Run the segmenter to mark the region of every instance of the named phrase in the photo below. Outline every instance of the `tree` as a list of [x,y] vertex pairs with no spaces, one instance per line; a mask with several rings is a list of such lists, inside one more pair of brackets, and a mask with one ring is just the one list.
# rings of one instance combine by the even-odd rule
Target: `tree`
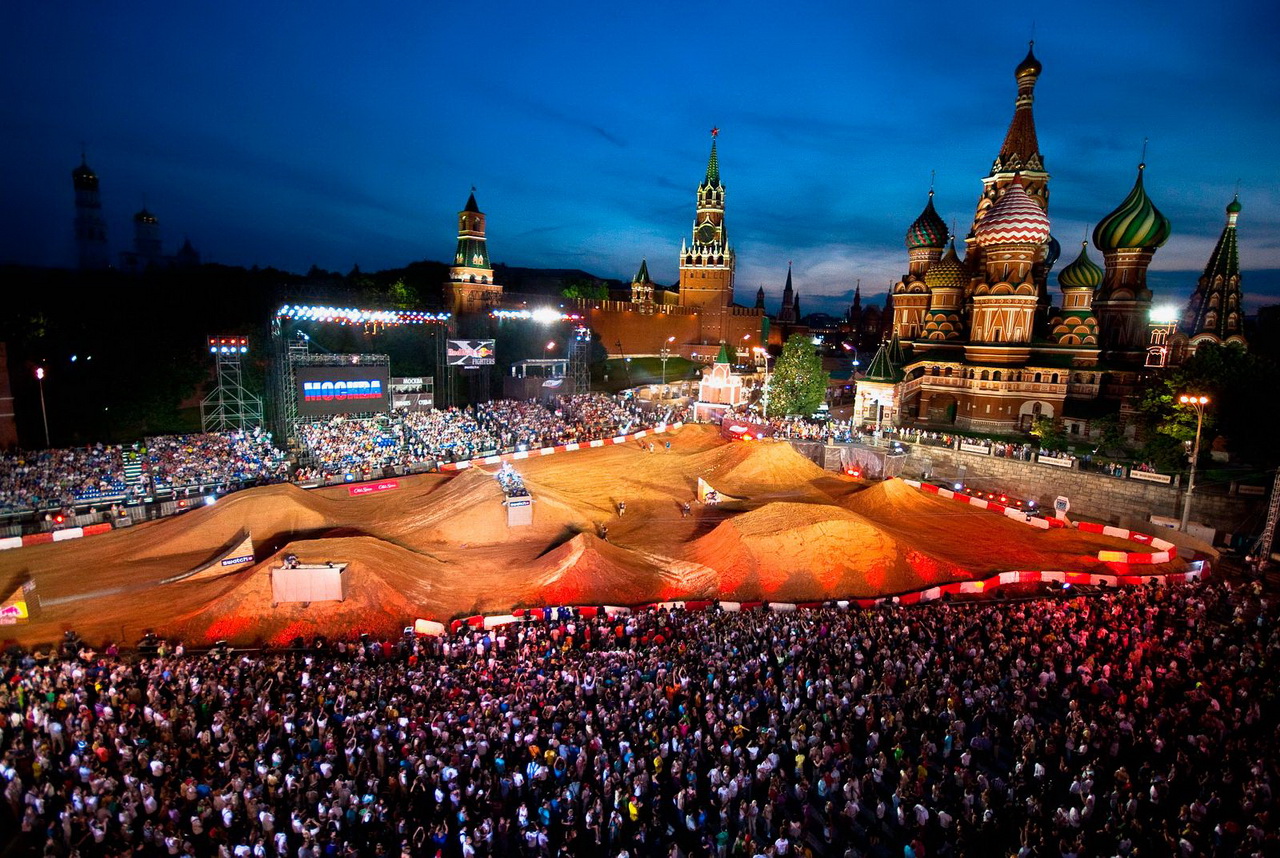
[[566,281],[561,293],[563,297],[574,299],[589,299],[604,300],[608,298],[608,288],[604,282],[588,280],[579,278]]
[[1280,387],[1280,368],[1267,356],[1250,352],[1237,345],[1222,346],[1204,342],[1182,366],[1165,374],[1148,379],[1138,398],[1138,411],[1147,437],[1141,455],[1158,467],[1186,467],[1186,456],[1180,449],[1195,438],[1196,416],[1194,409],[1177,405],[1178,396],[1185,393],[1205,394],[1212,402],[1204,414],[1204,451],[1218,434],[1224,436],[1232,453],[1255,465],[1272,467],[1278,459],[1273,430],[1280,418],[1280,400],[1270,393]]
[[816,411],[825,399],[828,375],[824,370],[810,338],[800,334],[793,334],[786,342],[769,381],[768,416],[797,414],[810,415]]
[[1067,437],[1061,426],[1053,418],[1043,415],[1035,417],[1029,433],[1039,440],[1040,447],[1045,450],[1057,452],[1065,450],[1067,446]]

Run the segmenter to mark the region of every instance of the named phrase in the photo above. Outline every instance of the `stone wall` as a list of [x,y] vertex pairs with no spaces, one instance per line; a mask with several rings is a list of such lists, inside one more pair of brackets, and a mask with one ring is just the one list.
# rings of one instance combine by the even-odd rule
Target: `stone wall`
[[[1180,520],[1184,493],[1178,488],[1068,468],[908,443],[901,476],[915,478],[927,474],[938,480],[959,480],[978,488],[1009,493],[1023,500],[1034,500],[1048,510],[1059,495],[1067,496],[1072,503],[1071,515],[1121,526],[1132,526],[1150,521],[1152,514]],[[1220,542],[1234,534],[1255,535],[1262,527],[1266,512],[1266,496],[1242,496],[1198,488],[1193,502],[1191,519],[1218,530]],[[826,445],[824,467],[838,469],[841,461],[851,460],[845,448],[860,445]],[[811,446],[805,452],[812,456]]]
[[[1184,495],[1180,488],[1041,464],[921,445],[907,444],[908,455],[904,474],[913,476],[929,470],[935,478],[950,479],[963,475],[964,482],[974,486],[1011,493],[1021,498],[1034,500],[1049,509],[1058,495],[1068,496],[1072,504],[1071,514],[1119,525],[1149,521],[1152,515],[1180,519]],[[1192,508],[1192,520],[1202,522],[1225,535],[1260,531],[1265,511],[1265,498],[1236,496],[1197,489]]]

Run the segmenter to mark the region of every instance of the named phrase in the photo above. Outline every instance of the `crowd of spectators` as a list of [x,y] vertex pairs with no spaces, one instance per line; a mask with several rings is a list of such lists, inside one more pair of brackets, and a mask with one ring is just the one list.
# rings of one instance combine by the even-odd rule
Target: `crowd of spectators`
[[[91,447],[0,453],[0,516],[36,510],[73,509],[95,506],[102,508],[115,504],[126,504],[186,491],[206,489],[230,490],[239,486],[286,478],[288,472],[284,454],[273,446],[271,435],[256,429],[249,432],[187,434],[151,437],[142,443],[128,446],[99,444]],[[128,478],[126,461],[136,463],[136,479]]]
[[628,397],[616,397],[601,393],[561,396],[548,406],[538,401],[498,400],[464,407],[421,411],[401,411],[375,418],[358,419],[342,418],[301,427],[301,440],[310,460],[299,474],[302,479],[351,473],[369,473],[388,465],[404,466],[414,462],[456,462],[483,456],[611,437],[633,431],[650,423],[639,403]]
[[80,650],[80,657],[4,656],[0,774],[4,808],[26,854],[230,856],[770,856],[1260,856],[1280,853],[1275,732],[1280,638],[1258,590],[1208,583],[1108,591],[1090,598],[948,604],[855,611],[826,608],[791,613],[645,610],[632,615],[585,617],[570,612],[488,631],[466,627],[458,636],[344,644],[294,651],[181,655],[181,647],[131,659]]
[[257,428],[247,432],[209,433],[149,437],[141,454],[143,468],[156,492],[188,488],[222,487],[227,489],[246,484],[277,481],[288,476],[288,465],[285,455],[274,446],[271,434]]
[[118,445],[98,445],[92,447],[49,449],[37,451],[19,450],[0,454],[0,515],[26,510],[60,508],[124,497],[127,492],[124,470],[122,448]]

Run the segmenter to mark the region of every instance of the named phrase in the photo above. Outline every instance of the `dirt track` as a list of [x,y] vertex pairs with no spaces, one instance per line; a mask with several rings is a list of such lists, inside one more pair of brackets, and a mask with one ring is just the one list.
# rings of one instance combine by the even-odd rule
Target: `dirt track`
[[[687,426],[673,436],[672,450],[615,445],[514,463],[535,497],[534,526],[508,529],[497,481],[480,470],[402,478],[397,490],[353,498],[343,486],[309,492],[285,485],[245,491],[175,518],[80,540],[0,552],[0,588],[6,594],[29,578],[47,606],[28,625],[6,627],[0,636],[27,643],[53,640],[73,628],[89,641],[136,640],[147,629],[193,642],[286,643],[298,635],[394,634],[415,618],[441,619],[546,604],[623,604],[680,598],[801,601],[898,593],[1015,568],[1107,572],[1095,555],[1100,548],[1134,549],[1132,543],[1070,530],[1040,531],[990,513],[920,493],[897,480],[873,485],[823,471],[782,442],[724,444],[708,427]],[[306,562],[349,562],[348,601],[271,606],[269,570],[287,552]],[[244,527],[252,532],[258,563],[226,577],[161,585],[160,581],[208,562]],[[681,503],[692,501],[699,476],[736,501],[708,508],[694,502],[689,518],[681,517]],[[597,539],[598,525],[608,524],[608,542]],[[617,502],[626,501],[625,517],[616,516]],[[1150,571],[1182,569],[1179,561]]]

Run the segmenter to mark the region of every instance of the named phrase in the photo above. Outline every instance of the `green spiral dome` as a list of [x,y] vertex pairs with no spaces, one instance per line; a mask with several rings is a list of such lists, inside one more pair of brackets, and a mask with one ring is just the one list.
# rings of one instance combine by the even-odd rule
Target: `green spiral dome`
[[1105,253],[1117,250],[1154,249],[1164,245],[1171,233],[1171,223],[1156,207],[1146,195],[1143,183],[1144,164],[1140,164],[1137,179],[1133,188],[1120,206],[1100,221],[1094,229],[1093,238],[1095,245]]
[[1091,260],[1088,255],[1088,242],[1082,242],[1081,251],[1077,259],[1063,269],[1058,275],[1058,281],[1061,289],[1095,289],[1102,284],[1104,273],[1103,269]]

